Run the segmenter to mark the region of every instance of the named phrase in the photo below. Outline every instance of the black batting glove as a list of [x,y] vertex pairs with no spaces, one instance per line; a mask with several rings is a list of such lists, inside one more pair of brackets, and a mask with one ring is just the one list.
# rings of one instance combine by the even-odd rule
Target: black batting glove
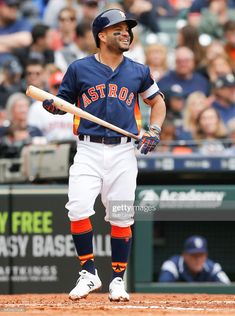
[[52,99],[48,100],[50,99],[45,99],[42,104],[44,109],[53,114],[63,114],[67,113],[57,108],[54,104],[54,100]]

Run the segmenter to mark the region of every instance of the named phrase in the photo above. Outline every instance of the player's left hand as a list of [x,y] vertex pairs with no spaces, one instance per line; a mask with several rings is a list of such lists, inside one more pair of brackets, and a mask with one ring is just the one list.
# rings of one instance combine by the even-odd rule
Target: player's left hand
[[159,130],[153,129],[150,127],[148,131],[146,131],[138,142],[137,149],[140,149],[141,154],[146,154],[154,150],[160,141],[160,128]]
[[49,112],[50,113],[55,114],[53,115],[58,114],[63,114],[67,113],[57,108],[54,104],[54,100],[52,99],[45,99],[42,104],[43,108]]

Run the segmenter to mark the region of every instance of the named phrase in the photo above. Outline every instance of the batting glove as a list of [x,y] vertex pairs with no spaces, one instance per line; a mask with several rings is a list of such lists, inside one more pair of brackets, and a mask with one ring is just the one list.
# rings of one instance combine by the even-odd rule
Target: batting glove
[[160,134],[161,130],[160,127],[159,127],[155,125],[151,126],[150,124],[148,132],[147,130],[138,142],[137,149],[140,149],[141,147],[141,154],[145,154],[145,155],[149,152],[153,151],[156,147],[160,141]]
[[50,99],[45,99],[42,104],[44,109],[53,114],[63,114],[67,113],[57,108],[54,104],[54,100],[52,99],[48,100]]

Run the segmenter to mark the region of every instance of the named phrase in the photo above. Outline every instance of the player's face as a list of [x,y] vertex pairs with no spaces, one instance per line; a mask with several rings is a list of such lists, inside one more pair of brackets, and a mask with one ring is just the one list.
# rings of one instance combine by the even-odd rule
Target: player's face
[[206,253],[202,253],[190,254],[184,253],[184,255],[183,256],[186,264],[191,273],[196,274],[202,271],[204,264],[207,258],[207,254]]
[[107,48],[111,51],[122,52],[129,50],[130,42],[130,38],[129,29],[126,23],[122,22],[116,25],[112,26],[111,26],[106,29],[105,30],[105,39]]

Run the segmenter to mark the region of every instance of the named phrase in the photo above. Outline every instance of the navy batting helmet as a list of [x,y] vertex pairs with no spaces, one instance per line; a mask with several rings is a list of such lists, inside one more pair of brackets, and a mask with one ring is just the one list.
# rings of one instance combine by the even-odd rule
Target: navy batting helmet
[[95,18],[92,24],[92,30],[93,34],[96,44],[97,47],[99,47],[99,39],[98,34],[104,29],[110,26],[117,24],[121,22],[126,22],[129,28],[129,33],[131,38],[130,42],[132,42],[133,38],[133,34],[131,29],[137,25],[137,21],[133,19],[127,19],[125,14],[122,10],[116,9],[110,9],[103,12]]

